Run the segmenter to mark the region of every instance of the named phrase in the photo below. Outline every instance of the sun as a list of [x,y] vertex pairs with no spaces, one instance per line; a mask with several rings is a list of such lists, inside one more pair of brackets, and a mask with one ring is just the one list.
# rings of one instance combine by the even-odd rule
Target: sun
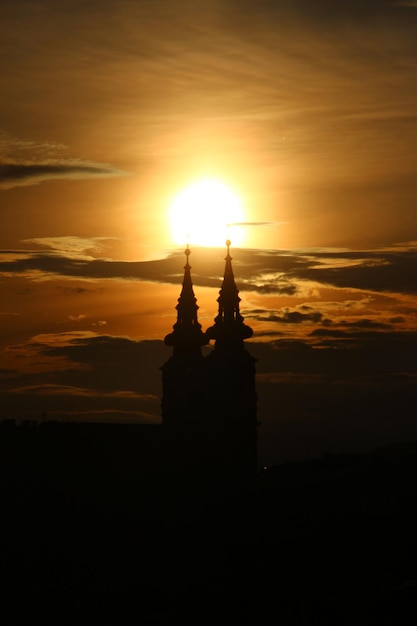
[[197,181],[184,189],[174,198],[170,206],[169,213],[170,226],[173,240],[177,244],[189,243],[206,247],[223,246],[225,239],[232,239],[234,246],[242,243],[244,236],[244,230],[240,224],[244,221],[244,210],[239,196],[234,192],[232,188],[218,180],[209,178],[205,178]]

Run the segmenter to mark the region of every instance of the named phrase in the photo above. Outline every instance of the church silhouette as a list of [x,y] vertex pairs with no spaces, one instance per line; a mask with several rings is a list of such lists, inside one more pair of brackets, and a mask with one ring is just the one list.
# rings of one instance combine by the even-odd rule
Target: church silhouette
[[[51,506],[55,511],[57,499],[62,500],[69,511],[86,505],[115,511],[130,510],[165,516],[193,505],[196,497],[215,498],[241,492],[254,484],[257,477],[257,429],[255,375],[255,359],[245,350],[244,341],[252,335],[252,329],[245,324],[239,310],[240,300],[234,278],[228,240],[224,276],[218,300],[218,313],[212,326],[203,332],[197,317],[198,305],[194,294],[189,261],[190,251],[187,246],[183,283],[177,306],[177,319],[170,334],[165,337],[165,344],[172,349],[172,354],[162,366],[162,424],[42,420],[26,421],[5,420],[0,423],[0,469],[12,494],[23,490],[28,503],[35,492],[47,511]],[[214,347],[208,350],[209,341],[214,341]]]
[[[230,242],[228,239],[223,282],[218,300],[218,313],[212,326],[203,332],[197,316],[198,307],[193,288],[189,258],[191,252],[187,245],[182,289],[177,306],[177,319],[172,332],[165,337],[165,344],[173,348],[173,354],[162,367],[162,421],[171,467],[197,478],[200,484],[222,489],[239,488],[249,485],[255,480],[257,473],[257,429],[255,377],[255,360],[245,349],[244,340],[252,336],[253,330],[245,324],[239,309],[240,299],[234,277],[230,252]],[[204,357],[201,348],[214,339],[214,348]]]

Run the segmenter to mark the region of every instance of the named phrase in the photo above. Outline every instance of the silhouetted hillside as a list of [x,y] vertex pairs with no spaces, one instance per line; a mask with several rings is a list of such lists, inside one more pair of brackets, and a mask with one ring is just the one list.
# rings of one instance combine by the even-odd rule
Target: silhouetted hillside
[[245,493],[203,497],[198,485],[154,461],[158,428],[61,424],[17,427],[1,423],[1,475],[2,519],[1,547],[7,592],[4,607],[12,625],[40,615],[44,624],[103,623],[225,623],[342,624],[375,624],[384,616],[404,625],[405,611],[414,609],[417,576],[416,543],[417,511],[417,444],[398,445],[358,455],[327,455],[312,461],[273,466],[261,472],[257,486]]

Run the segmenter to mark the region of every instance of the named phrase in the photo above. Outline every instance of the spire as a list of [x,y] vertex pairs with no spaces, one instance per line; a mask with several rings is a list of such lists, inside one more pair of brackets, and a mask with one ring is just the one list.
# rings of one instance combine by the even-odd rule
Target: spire
[[209,339],[216,339],[216,344],[227,345],[239,345],[246,339],[252,336],[253,332],[251,328],[243,323],[244,319],[240,313],[239,308],[240,297],[234,278],[232,266],[232,258],[230,254],[230,249],[231,241],[226,240],[227,251],[224,276],[218,299],[219,307],[218,315],[215,319],[215,324],[207,330],[206,334]]
[[199,354],[201,346],[207,344],[208,340],[202,330],[197,318],[197,313],[198,307],[196,298],[194,294],[191,276],[191,267],[189,263],[189,256],[191,252],[188,245],[185,251],[186,259],[186,263],[184,267],[184,275],[181,293],[176,307],[177,311],[177,321],[173,327],[173,332],[167,335],[164,340],[166,345],[174,347],[174,354],[179,351],[183,354]]

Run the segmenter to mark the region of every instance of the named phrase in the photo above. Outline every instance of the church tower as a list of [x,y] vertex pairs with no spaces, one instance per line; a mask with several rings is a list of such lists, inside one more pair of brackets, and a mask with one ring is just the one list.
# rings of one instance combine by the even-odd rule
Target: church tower
[[230,479],[237,484],[247,485],[255,480],[257,473],[257,398],[255,384],[255,359],[245,350],[244,341],[253,335],[252,329],[245,324],[239,308],[240,299],[234,277],[230,252],[231,241],[226,242],[227,247],[224,276],[218,299],[218,312],[213,325],[206,332],[208,339],[215,341],[214,348],[207,358],[210,379],[211,396],[210,400],[211,412],[219,428],[219,442]]
[[204,399],[205,389],[205,363],[201,351],[201,347],[209,342],[202,330],[197,318],[198,305],[194,293],[191,276],[191,267],[189,263],[190,252],[188,245],[185,251],[186,259],[182,289],[177,306],[177,320],[173,327],[173,331],[165,337],[164,343],[168,346],[173,347],[173,353],[171,357],[162,367],[162,383],[163,387],[162,406],[162,420],[164,426],[192,423],[201,420],[205,407]]
[[[249,485],[255,480],[257,471],[257,430],[255,376],[255,360],[244,348],[243,341],[252,336],[252,329],[244,323],[239,307],[240,300],[234,278],[230,253],[230,241],[226,241],[227,249],[225,270],[218,300],[218,313],[213,326],[204,334],[197,318],[198,307],[193,288],[189,260],[190,251],[187,246],[182,290],[177,305],[177,319],[172,332],[165,337],[165,344],[173,348],[173,354],[162,367],[162,419],[169,460],[174,471],[181,471],[185,481],[191,478],[198,487],[228,491]],[[213,339],[216,343],[207,357],[203,356],[201,348]]]

